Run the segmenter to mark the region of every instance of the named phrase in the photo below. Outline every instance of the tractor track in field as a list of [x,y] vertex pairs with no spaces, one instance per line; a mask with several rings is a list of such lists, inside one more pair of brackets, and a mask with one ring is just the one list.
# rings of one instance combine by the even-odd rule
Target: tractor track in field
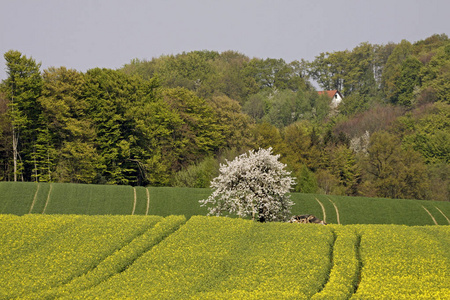
[[40,183],[38,183],[36,191],[34,195],[34,197],[32,203],[30,207],[30,209],[28,213],[30,214],[32,211],[34,207],[37,197],[38,192],[40,187]]
[[362,234],[361,232],[358,233],[356,233],[357,237],[356,246],[355,244],[356,253],[355,251],[356,258],[358,262],[358,270],[356,276],[355,286],[354,289],[353,294],[356,294],[357,291],[360,283],[361,281],[362,271],[362,267],[361,248],[360,250]]
[[[37,298],[47,298],[51,299],[70,296],[73,293],[81,292],[95,287],[108,280],[112,277],[121,274],[131,266],[134,262],[156,246],[175,233],[183,226],[186,224],[186,220],[174,225],[169,225],[169,226],[161,237],[157,237],[145,247],[138,250],[135,255],[124,260],[124,256],[120,254],[121,252],[135,244],[140,244],[139,240],[149,231],[156,230],[155,227],[162,222],[164,222],[165,218],[146,230],[135,236],[127,243],[113,250],[110,254],[105,256],[94,266],[84,272],[73,277],[63,284],[46,290],[42,290],[35,292],[34,296]],[[96,273],[103,264],[111,263],[110,259],[114,256],[119,260],[114,263],[121,265],[119,270],[117,266],[108,268],[109,272],[98,275],[96,275],[101,277],[99,281],[97,277],[95,279]],[[94,275],[94,278],[86,278],[86,277]]]
[[333,239],[330,245],[329,263],[330,263],[329,269],[324,282],[323,283],[321,287],[317,292],[316,294],[320,293],[327,285],[330,279],[331,273],[333,269],[334,265],[334,249],[337,237],[336,231],[332,230],[331,231],[333,235]]
[[450,225],[450,220],[438,207],[434,206],[445,218]]
[[134,198],[133,207],[131,215],[134,215],[136,207],[137,201],[136,189],[137,188],[133,187]]
[[320,204],[320,205],[322,209],[323,215],[323,222],[327,223],[326,222],[326,212],[324,206],[321,201],[317,198],[314,199]]
[[148,215],[150,203],[150,194],[148,188],[146,188],[147,203],[146,210],[146,211],[145,215]]
[[54,184],[50,184],[50,186],[46,201],[44,208],[42,212],[42,215],[43,213],[44,215],[47,208],[48,204],[50,201],[50,196],[52,191],[53,185]]
[[[331,245],[330,254],[330,266],[326,281],[316,294],[312,295],[311,299],[317,300],[320,299],[330,299],[330,291],[334,291],[331,293],[338,299],[350,299],[356,292],[361,281],[362,267],[361,251],[360,249],[362,233],[357,232],[353,232],[354,236],[352,238],[353,242],[351,247],[349,243],[343,249],[343,241],[347,240],[348,237],[343,236],[343,231],[332,229],[334,240]],[[354,260],[347,262],[353,266],[352,270],[350,272],[347,267],[342,267],[345,263],[342,259],[343,251],[352,254]]]
[[331,199],[327,197],[327,198],[333,205],[335,209],[337,218],[337,223],[340,224],[340,218],[339,211],[336,205]]
[[422,204],[422,208],[428,213],[435,225],[439,225],[433,216],[427,208],[425,208]]

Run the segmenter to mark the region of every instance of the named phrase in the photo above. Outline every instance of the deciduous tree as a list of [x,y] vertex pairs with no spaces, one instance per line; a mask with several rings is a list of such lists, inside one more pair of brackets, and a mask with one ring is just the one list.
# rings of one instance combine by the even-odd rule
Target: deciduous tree
[[220,167],[220,175],[211,181],[212,194],[206,199],[200,201],[202,206],[210,205],[209,210],[209,214],[218,216],[222,214],[235,214],[241,217],[251,216],[261,222],[270,221],[279,221],[286,220],[289,216],[291,207],[293,203],[289,198],[288,194],[294,183],[294,179],[290,176],[290,172],[285,170],[286,165],[278,161],[280,155],[273,155],[271,148],[256,151],[252,150],[237,157],[233,161],[229,161]]
[[9,111],[12,127],[13,162],[14,164],[14,182],[19,174],[24,180],[24,175],[29,179],[31,175],[31,168],[23,165],[32,165],[31,151],[32,153],[36,139],[34,132],[40,126],[40,106],[37,100],[40,96],[42,85],[42,79],[40,73],[40,68],[41,64],[36,62],[33,58],[28,58],[18,51],[10,50],[4,54],[6,65],[8,78],[4,81],[6,94],[9,100]]
[[419,199],[425,199],[429,185],[427,177],[427,170],[422,158],[418,153],[412,150],[405,150],[401,149],[401,144],[398,138],[388,132],[377,132],[372,135],[368,151],[368,165],[367,170],[374,177],[370,179],[376,189],[378,197]]

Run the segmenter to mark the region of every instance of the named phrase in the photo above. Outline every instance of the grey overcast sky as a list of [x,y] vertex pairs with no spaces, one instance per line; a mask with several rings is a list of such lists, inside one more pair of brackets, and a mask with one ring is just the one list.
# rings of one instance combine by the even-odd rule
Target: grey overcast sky
[[282,58],[288,62],[302,59],[311,60],[320,53],[351,49],[363,42],[382,44],[390,42],[399,42],[404,39],[414,42],[435,34],[450,34],[450,0],[379,0],[375,1],[353,0],[312,0],[308,1],[270,0],[127,0],[0,0],[0,80],[6,78],[4,53],[10,49],[17,50],[43,64],[41,70],[54,66],[63,66],[83,71],[96,67],[119,68],[134,58],[145,59],[195,50],[213,50],[217,51],[234,50],[251,57],[268,58]]

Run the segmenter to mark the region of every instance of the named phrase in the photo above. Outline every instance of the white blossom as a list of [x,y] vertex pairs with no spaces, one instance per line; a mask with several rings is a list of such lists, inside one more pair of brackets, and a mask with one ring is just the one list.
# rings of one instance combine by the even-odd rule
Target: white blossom
[[362,153],[366,155],[367,153],[370,140],[370,135],[369,131],[366,130],[364,134],[360,137],[355,137],[351,139],[349,148],[350,147],[355,153]]
[[289,217],[290,209],[293,204],[288,194],[294,183],[294,178],[290,176],[290,172],[285,170],[286,165],[278,161],[280,155],[272,155],[272,148],[255,151],[252,150],[235,158],[234,160],[228,161],[220,166],[220,175],[211,181],[212,194],[206,199],[200,200],[201,206],[208,206],[209,215],[214,215],[218,216],[224,213],[235,214],[241,217],[252,216],[253,219],[257,218],[261,221],[276,221],[285,220]]

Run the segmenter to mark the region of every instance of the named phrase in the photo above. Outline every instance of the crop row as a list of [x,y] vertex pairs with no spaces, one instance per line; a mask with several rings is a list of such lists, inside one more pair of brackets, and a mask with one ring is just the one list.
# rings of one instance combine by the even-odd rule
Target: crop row
[[361,236],[360,254],[362,262],[361,281],[357,290],[352,299],[450,299],[450,226],[431,226],[419,227],[375,225],[358,226]]
[[[29,213],[46,214],[123,215],[157,215],[165,217],[171,215],[184,215],[188,219],[194,215],[206,215],[207,211],[206,207],[201,207],[198,201],[208,197],[211,191],[206,189],[171,187],[142,187],[76,184],[15,182],[0,182],[0,213],[22,215]],[[292,193],[291,198],[295,204],[292,208],[292,215],[313,214],[331,224],[388,224],[421,225],[450,225],[450,202],[446,202],[398,199],[390,199],[336,196]]]
[[71,214],[94,215],[158,215],[163,217],[173,215],[184,215],[188,218],[193,215],[206,215],[206,208],[200,207],[199,200],[208,197],[210,193],[210,189],[154,187],[138,187],[124,186],[57,183],[7,182],[0,182],[0,214],[11,214],[22,215],[30,213],[37,214]]
[[127,270],[91,289],[79,294],[71,295],[72,298],[155,298],[176,299],[180,298],[201,299],[250,299],[263,298],[286,299],[445,299],[450,293],[449,261],[450,234],[448,226],[411,227],[394,225],[379,225],[323,226],[292,224],[260,224],[245,220],[222,218],[194,217],[178,231],[143,255]]
[[328,281],[323,289],[318,293],[314,295],[311,299],[315,300],[324,299],[332,299],[336,300],[343,299],[347,299],[354,293],[360,273],[359,248],[360,237],[358,236],[354,226],[333,226],[337,237],[333,248],[332,259],[333,264]]
[[188,222],[183,216],[158,217],[152,216],[114,216],[26,215],[21,217],[10,215],[0,215],[0,299],[19,297],[25,299],[114,299],[133,298],[180,299],[254,299],[258,298],[295,299],[450,299],[450,226],[354,225],[327,225],[276,223],[259,223],[241,219],[193,216]]
[[324,226],[297,226],[293,224],[279,223],[260,224],[246,220],[210,217],[192,217],[183,227],[139,258],[129,269],[92,289],[77,295],[83,299],[104,298],[162,298],[167,299],[190,298],[194,299],[265,298],[282,299],[286,298],[299,299],[307,299],[320,290],[327,279],[330,267],[330,253],[334,239],[331,228]]
[[128,264],[179,226],[186,219],[182,217],[163,218],[158,216],[121,216],[27,215],[20,217],[8,215],[0,215],[0,264],[2,268],[0,275],[0,299],[15,297],[24,298],[26,294],[33,299],[40,298],[36,295],[57,295],[68,291],[85,289],[94,285],[127,267]]

